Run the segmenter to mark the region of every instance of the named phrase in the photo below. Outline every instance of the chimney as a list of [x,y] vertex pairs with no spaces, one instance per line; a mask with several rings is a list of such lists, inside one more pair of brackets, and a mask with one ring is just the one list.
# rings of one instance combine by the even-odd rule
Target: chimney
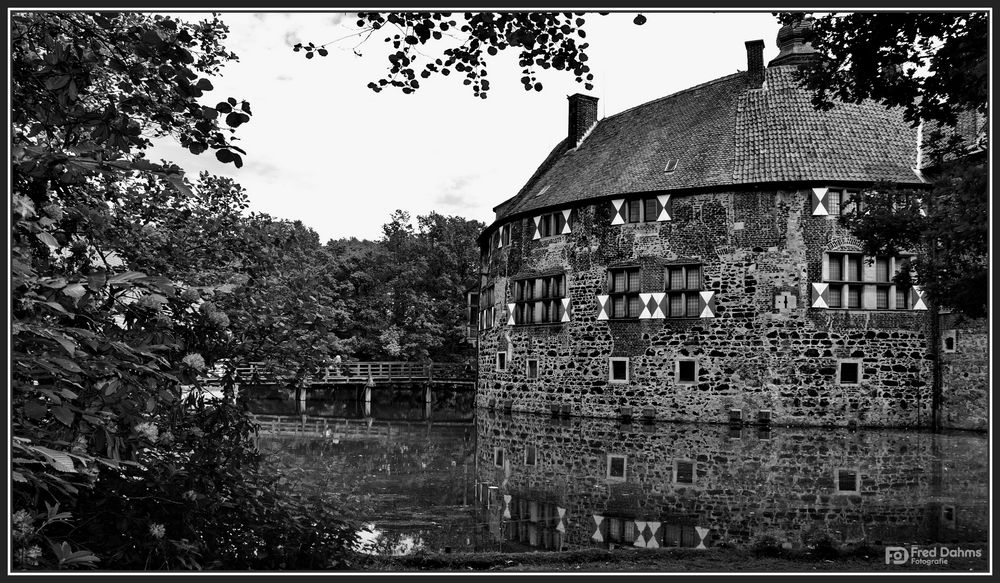
[[597,108],[598,98],[578,93],[568,97],[569,103],[568,126],[568,137],[572,146],[575,147],[579,145],[587,133],[597,121]]
[[760,88],[764,82],[765,76],[763,57],[764,41],[759,39],[745,42],[747,52],[748,72],[748,78],[752,88]]

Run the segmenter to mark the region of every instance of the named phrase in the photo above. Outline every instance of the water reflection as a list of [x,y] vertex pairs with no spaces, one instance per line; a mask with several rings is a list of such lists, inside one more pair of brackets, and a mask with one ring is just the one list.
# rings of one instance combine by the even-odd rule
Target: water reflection
[[486,413],[477,417],[478,523],[487,525],[488,539],[494,549],[570,549],[594,546],[747,546],[768,536],[792,549],[827,540],[838,546],[856,544],[985,542],[988,528],[988,454],[985,435],[957,433],[942,435],[913,431],[736,427],[720,425],[623,423],[605,419],[556,419],[532,415],[500,415]]
[[464,388],[458,389],[445,386],[437,386],[428,391],[427,387],[375,387],[368,390],[364,387],[337,387],[307,390],[304,399],[296,399],[294,392],[286,389],[274,388],[254,390],[252,406],[255,413],[273,415],[302,415],[356,419],[372,417],[379,419],[438,420],[473,420],[474,392]]

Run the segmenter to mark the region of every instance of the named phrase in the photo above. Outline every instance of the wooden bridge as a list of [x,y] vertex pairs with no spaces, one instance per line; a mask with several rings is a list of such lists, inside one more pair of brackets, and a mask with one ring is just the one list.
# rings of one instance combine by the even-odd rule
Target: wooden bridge
[[[429,363],[390,361],[380,362],[346,362],[326,367],[320,374],[307,377],[304,382],[305,386],[400,384],[404,383],[470,385],[476,385],[476,368],[466,363]],[[287,376],[274,371],[264,363],[257,362],[235,367],[235,375],[242,382],[249,382],[253,380],[262,384],[280,384]],[[221,375],[209,375],[206,380],[210,383],[221,381]]]

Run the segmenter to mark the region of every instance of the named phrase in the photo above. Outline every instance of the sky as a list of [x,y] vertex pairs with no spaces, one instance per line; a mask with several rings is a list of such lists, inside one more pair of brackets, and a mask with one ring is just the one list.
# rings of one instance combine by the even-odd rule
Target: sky
[[[490,83],[489,98],[479,99],[457,74],[421,79],[421,88],[409,96],[391,88],[376,94],[365,85],[380,78],[386,67],[386,44],[375,35],[359,46],[355,16],[341,13],[221,13],[231,32],[224,45],[240,59],[226,66],[202,102],[209,106],[230,96],[250,101],[253,118],[238,129],[238,145],[247,151],[242,168],[220,163],[211,154],[191,155],[174,142],[162,141],[148,154],[151,160],[165,159],[179,164],[194,179],[200,171],[232,177],[247,190],[252,211],[265,212],[277,218],[299,220],[319,234],[321,241],[348,237],[378,239],[394,210],[403,209],[414,219],[432,211],[492,223],[494,206],[516,194],[551,150],[567,134],[567,96],[580,92],[599,97],[599,119],[661,97],[747,68],[745,40],[765,40],[764,63],[776,56],[777,20],[769,12],[647,12],[644,26],[633,25],[634,13],[589,14],[585,26],[595,87],[588,92],[569,72],[539,71],[543,91],[524,91],[515,51],[508,49],[487,60]],[[329,57],[308,59],[290,48],[297,42],[329,43]],[[190,13],[177,15],[187,20],[200,20],[204,15]]]

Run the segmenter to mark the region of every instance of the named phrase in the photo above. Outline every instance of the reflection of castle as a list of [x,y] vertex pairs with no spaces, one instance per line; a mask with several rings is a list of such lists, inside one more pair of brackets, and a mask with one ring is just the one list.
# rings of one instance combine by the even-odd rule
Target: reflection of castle
[[588,418],[556,420],[541,416],[518,414],[477,419],[477,498],[495,541],[551,549],[620,545],[648,547],[732,544],[740,547],[768,534],[793,546],[808,545],[827,538],[837,545],[865,542],[872,543],[985,542],[988,530],[988,441],[981,435],[955,435],[891,430],[851,431],[844,429],[727,427],[686,424],[620,424],[612,420]]
[[[777,37],[780,53],[765,66],[763,41],[747,41],[747,69],[598,120],[597,98],[579,94],[569,97],[568,132],[517,195],[495,206],[496,220],[480,235],[483,279],[478,295],[479,363],[477,406],[539,413],[566,406],[574,415],[611,417],[648,415],[662,420],[726,422],[733,410],[751,420],[768,413],[780,424],[929,427],[936,417],[947,427],[986,428],[988,397],[986,330],[945,321],[943,337],[936,339],[922,290],[894,279],[911,256],[865,256],[860,241],[839,223],[840,215],[856,210],[859,190],[881,181],[922,189],[920,133],[903,120],[901,111],[872,102],[841,103],[829,111],[817,111],[794,77],[799,62],[817,57],[805,37],[807,26],[783,26]],[[935,377],[935,362],[943,363],[942,375]],[[726,39],[706,39],[719,47]]]

